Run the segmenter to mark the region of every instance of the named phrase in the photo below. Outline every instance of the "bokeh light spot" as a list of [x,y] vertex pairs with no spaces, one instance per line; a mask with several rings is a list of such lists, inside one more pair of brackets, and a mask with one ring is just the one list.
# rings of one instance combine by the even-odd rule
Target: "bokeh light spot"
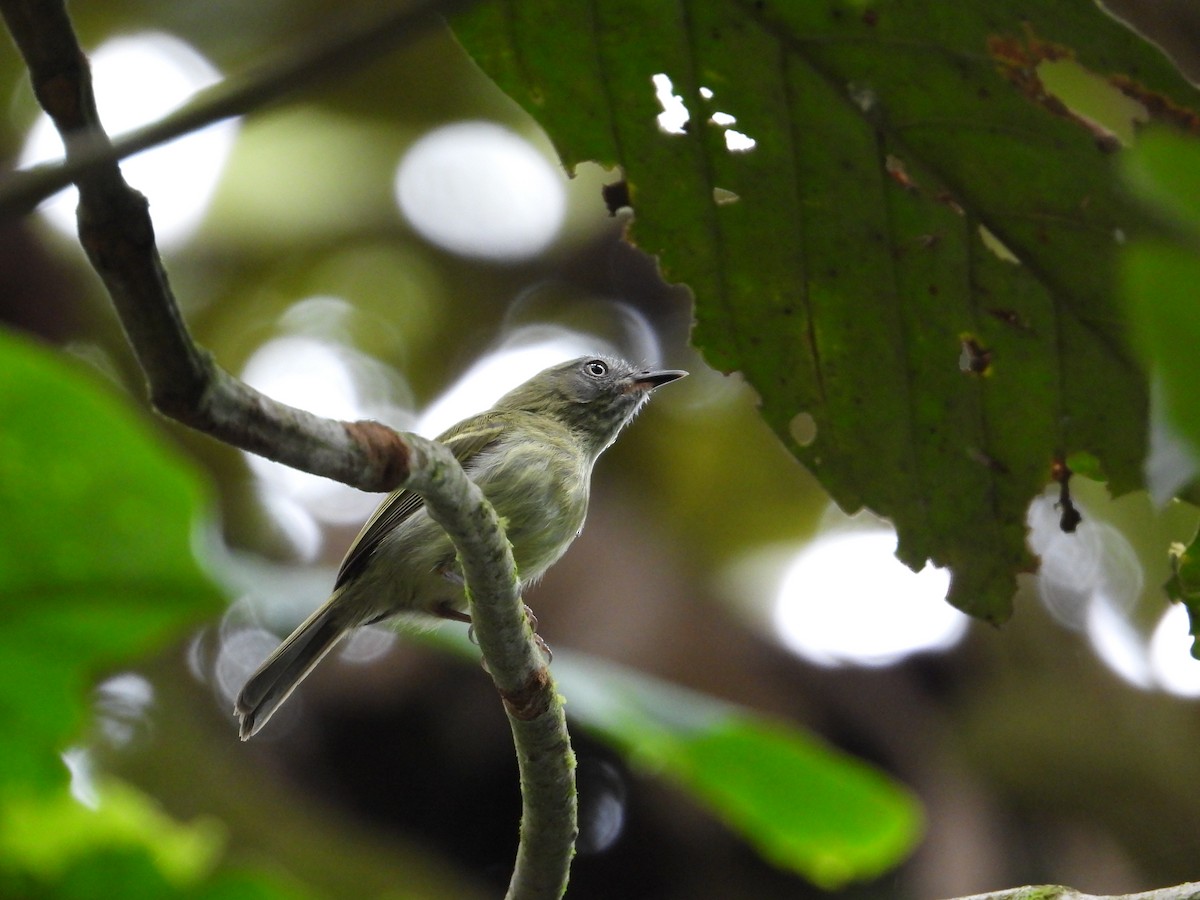
[[1186,608],[1180,604],[1174,604],[1167,609],[1153,632],[1150,643],[1150,661],[1156,680],[1163,689],[1177,695],[1188,697],[1200,697],[1200,661],[1191,655],[1192,638],[1189,632],[1189,616]]
[[347,662],[357,664],[366,664],[383,657],[391,650],[398,640],[398,634],[390,628],[377,626],[365,626],[354,630],[342,641],[339,651],[339,658]]
[[1055,489],[1033,500],[1027,517],[1030,547],[1040,558],[1037,588],[1044,605],[1062,625],[1085,632],[1097,656],[1117,675],[1140,689],[1153,686],[1145,640],[1129,618],[1142,594],[1146,578],[1139,560],[1129,540],[1110,524],[1097,520],[1077,498],[1076,502],[1084,518],[1074,532],[1063,532]]
[[106,680],[96,688],[95,716],[98,734],[112,747],[125,747],[145,732],[148,726],[147,717],[155,699],[155,692],[152,684],[142,676],[134,673],[122,673]]
[[71,747],[62,753],[61,758],[70,775],[70,793],[76,801],[93,810],[99,809],[100,799],[95,777],[95,762],[90,751],[83,747]]
[[539,254],[557,237],[567,210],[563,175],[529,142],[510,131],[490,122],[468,121],[437,128],[414,143],[400,162],[395,179],[396,198],[402,213],[416,231],[431,242],[460,255],[504,261],[519,261]]
[[[398,412],[381,405],[387,398],[375,398],[376,404],[364,397],[364,386],[374,385],[378,392],[377,364],[353,348],[308,336],[290,335],[273,339],[259,347],[243,367],[242,376],[246,382],[276,400],[322,416],[346,420],[369,418],[392,420]],[[362,522],[380,501],[378,496],[247,453],[247,463],[260,479],[265,497],[273,497],[269,506],[303,554],[311,557],[313,532],[308,523],[290,514],[305,511],[323,522],[342,524]],[[393,421],[389,423],[403,428],[403,423]]]
[[[220,81],[220,72],[188,44],[166,33],[150,32],[108,40],[90,55],[94,86],[101,119],[109,135],[120,135],[157,120],[177,108],[198,91]],[[230,119],[132,156],[120,164],[127,181],[149,198],[157,242],[162,247],[178,246],[194,233],[206,211],[237,134],[237,123]],[[32,127],[18,163],[23,167],[63,158],[61,141],[49,118],[43,114]],[[78,192],[71,187],[47,201],[40,209],[56,230],[74,235]]]
[[808,660],[823,665],[852,664],[874,666],[890,665],[913,653],[949,648],[965,634],[968,618],[945,602],[950,576],[945,570],[929,567],[915,573],[895,558],[896,534],[889,529],[839,531],[819,538],[794,557],[781,580],[772,616],[778,637],[789,649]]

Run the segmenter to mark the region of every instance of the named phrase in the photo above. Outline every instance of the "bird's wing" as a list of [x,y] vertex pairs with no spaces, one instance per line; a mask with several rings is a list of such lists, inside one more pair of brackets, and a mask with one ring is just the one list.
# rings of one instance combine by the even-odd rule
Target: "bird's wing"
[[[423,507],[424,501],[418,494],[401,488],[389,495],[364,525],[345,556],[338,573],[335,588],[342,586],[362,571],[385,536]],[[437,440],[451,450],[458,462],[469,471],[469,463],[477,455],[497,442],[503,430],[503,423],[494,415],[485,413],[460,423],[441,435]]]

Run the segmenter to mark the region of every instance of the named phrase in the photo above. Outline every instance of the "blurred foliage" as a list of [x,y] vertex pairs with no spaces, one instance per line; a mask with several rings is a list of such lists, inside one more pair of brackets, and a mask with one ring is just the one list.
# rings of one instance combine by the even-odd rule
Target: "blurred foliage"
[[560,688],[568,699],[571,718],[615,745],[640,769],[660,775],[695,793],[712,812],[737,830],[773,864],[800,873],[815,884],[832,889],[888,872],[910,853],[921,836],[921,811],[915,797],[871,766],[839,752],[781,722],[585,657],[563,654],[555,669]]
[[127,785],[101,776],[88,788],[95,793],[90,806],[63,791],[47,798],[12,800],[4,808],[4,827],[0,834],[0,853],[7,861],[19,860],[22,865],[45,880],[53,880],[73,860],[95,850],[121,848],[132,851],[145,851],[165,879],[177,883],[193,882],[211,870],[222,848],[224,834],[219,822],[204,819],[185,825],[169,819],[149,798]]
[[[794,872],[827,889],[839,889],[851,882],[871,879],[894,868],[911,852],[921,837],[922,815],[918,799],[878,769],[839,751],[783,721],[773,720],[752,711],[583,654],[563,650],[555,654],[554,673],[559,690],[566,699],[570,720],[623,755],[635,769],[669,781],[686,791],[775,865]],[[424,639],[469,659],[477,652],[465,638],[439,633]]]
[[1157,130],[1144,136],[1126,157],[1126,181],[1135,192],[1158,210],[1171,225],[1171,233],[1133,241],[1122,256],[1122,279],[1139,347],[1163,390],[1163,406],[1170,423],[1194,448],[1200,448],[1200,404],[1195,391],[1195,349],[1200,341],[1200,318],[1197,314],[1195,289],[1200,273],[1200,148],[1194,139]]
[[[1141,484],[1146,418],[1147,390],[1131,353],[1114,285],[1116,246],[1147,229],[1145,216],[1123,196],[1112,175],[1113,135],[1071,111],[1041,82],[1039,64],[1075,60],[1166,118],[1184,119],[1195,92],[1154,49],[1083,0],[967,5],[949,17],[939,3],[691,3],[687,14],[630,0],[607,0],[590,7],[568,2],[514,8],[485,3],[455,23],[456,32],[483,67],[545,126],[568,166],[587,159],[622,165],[636,212],[633,237],[697,295],[695,343],[716,368],[742,371],[759,394],[765,420],[847,511],[866,505],[896,523],[900,558],[917,570],[929,560],[952,569],[951,602],[993,623],[1008,618],[1017,573],[1035,566],[1024,540],[1024,510],[1048,479],[1053,461],[1083,450],[1097,458],[1117,494]],[[650,79],[665,72],[691,116],[685,134],[663,134]],[[718,111],[736,117],[736,128],[758,142],[750,152],[730,152]]]
[[9,724],[0,738],[0,794],[13,783],[49,790],[62,787],[67,773],[56,756],[77,733],[84,719],[88,686],[99,673],[125,659],[146,654],[222,608],[225,601],[198,566],[193,554],[203,494],[195,475],[178,458],[164,452],[156,438],[117,399],[47,352],[5,332],[0,335],[0,505],[0,600],[6,624],[0,636],[0,699]]
[[[223,601],[196,566],[192,552],[201,494],[186,467],[166,454],[122,405],[56,359],[13,336],[0,340],[0,367],[7,381],[0,393],[0,419],[4,424],[0,479],[8,514],[0,541],[0,596],[7,600],[2,691],[12,725],[1,751],[6,782],[6,841],[0,841],[0,867],[15,860],[44,882],[45,896],[70,896],[91,878],[104,877],[130,895],[168,894],[168,873],[206,864],[216,850],[198,827],[188,833],[157,816],[144,799],[123,789],[105,791],[97,814],[61,793],[66,770],[57,756],[80,729],[89,680],[102,668],[141,655],[219,609]],[[782,723],[770,725],[723,711],[701,696],[676,692],[632,674],[590,671],[583,677],[564,659],[565,688],[591,726],[622,750],[711,801],[713,811],[739,828],[773,860],[830,886],[876,874],[901,860],[916,841],[918,814],[912,799],[883,775],[824,749]],[[20,799],[28,786],[42,786],[52,797],[44,802]],[[105,454],[93,454],[81,435],[104,436]],[[665,720],[651,712],[673,708]],[[142,881],[162,878],[150,891]],[[202,896],[224,896],[215,887]]]
[[106,670],[152,652],[224,606],[224,599],[197,565],[194,553],[204,494],[191,469],[175,456],[92,375],[9,333],[0,331],[0,508],[0,603],[6,624],[0,636],[0,704],[6,723],[0,744],[0,891],[14,897],[93,897],[100,887],[124,897],[288,897],[258,880],[223,875],[212,882],[207,877],[221,835],[210,826],[179,827],[157,811],[147,798],[116,783],[104,790],[100,811],[91,811],[66,794],[67,768],[59,757],[71,741],[81,738],[91,683]]

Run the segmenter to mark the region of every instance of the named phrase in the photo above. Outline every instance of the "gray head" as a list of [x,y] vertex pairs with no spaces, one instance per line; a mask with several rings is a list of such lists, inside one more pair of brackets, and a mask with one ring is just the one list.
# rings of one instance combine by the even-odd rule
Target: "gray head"
[[593,453],[598,454],[611,445],[621,430],[637,414],[653,389],[686,376],[686,371],[642,368],[623,360],[605,356],[586,356],[546,369],[508,393],[495,404],[494,409],[522,410],[554,418],[578,434]]

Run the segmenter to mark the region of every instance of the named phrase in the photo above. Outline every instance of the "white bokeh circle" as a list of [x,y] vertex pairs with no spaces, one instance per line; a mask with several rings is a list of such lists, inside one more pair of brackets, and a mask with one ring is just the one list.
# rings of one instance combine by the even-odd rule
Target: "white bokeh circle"
[[395,179],[395,193],[401,212],[416,231],[431,242],[460,255],[504,261],[519,261],[539,254],[557,237],[567,210],[563,175],[529,142],[505,128],[490,122],[466,121],[434,129],[412,145],[401,160]]
[[[90,57],[98,110],[108,134],[116,136],[153,122],[182,105],[195,93],[220,81],[220,72],[190,45],[171,35],[158,31],[114,38],[100,45]],[[120,164],[127,181],[149,198],[157,242],[161,247],[177,246],[193,234],[203,219],[236,136],[238,124],[230,119],[132,156]],[[44,114],[33,124],[18,162],[23,167],[62,159],[62,143],[49,118]],[[68,188],[46,201],[39,210],[58,231],[73,235],[75,228],[76,189]]]

